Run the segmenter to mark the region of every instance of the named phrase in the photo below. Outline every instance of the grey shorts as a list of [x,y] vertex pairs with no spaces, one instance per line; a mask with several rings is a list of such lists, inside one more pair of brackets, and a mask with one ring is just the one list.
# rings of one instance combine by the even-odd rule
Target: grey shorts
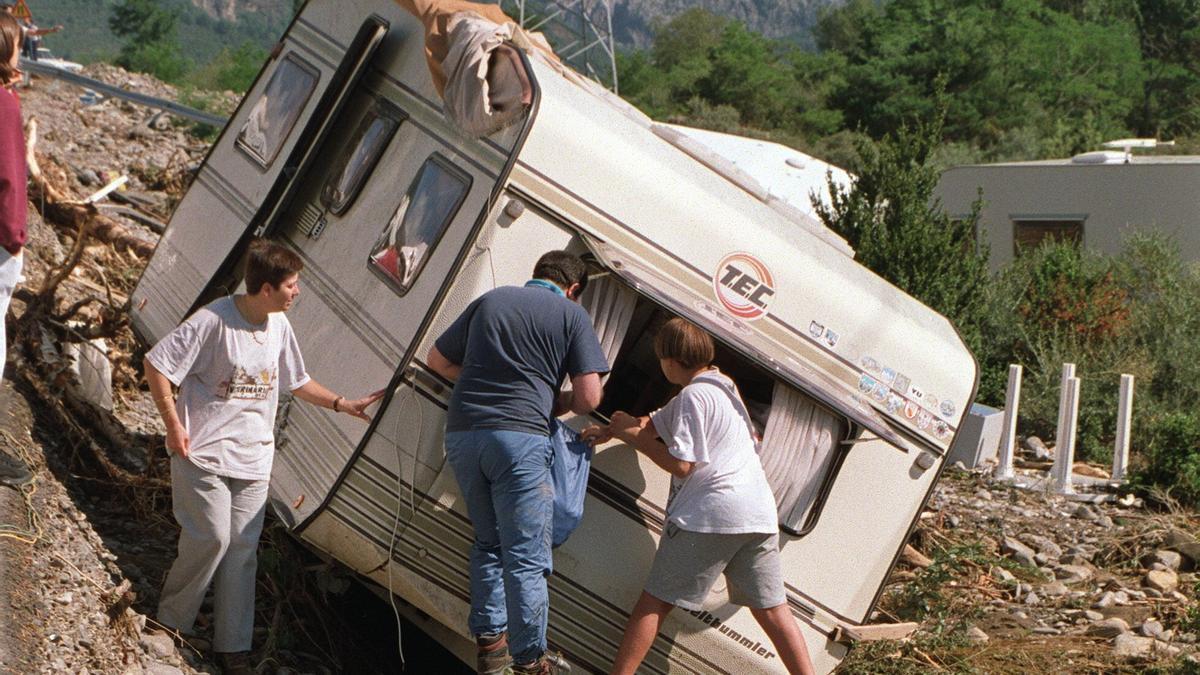
[[771,608],[786,603],[786,594],[782,577],[777,533],[721,534],[690,532],[668,523],[660,542],[645,588],[646,592],[661,600],[690,611],[700,610],[706,597],[722,572],[726,575],[730,600],[734,604],[757,609]]

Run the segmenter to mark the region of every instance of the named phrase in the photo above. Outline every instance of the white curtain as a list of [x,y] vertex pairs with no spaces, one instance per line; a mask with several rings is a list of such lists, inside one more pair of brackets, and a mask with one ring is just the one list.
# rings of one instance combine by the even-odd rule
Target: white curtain
[[627,332],[636,305],[637,295],[633,290],[609,275],[590,280],[580,302],[592,319],[596,334],[608,362],[612,366]]
[[822,483],[832,465],[839,442],[846,437],[845,421],[817,405],[809,398],[790,386],[777,381],[774,390],[771,410],[761,445],[760,454],[763,466],[776,499],[781,526],[793,531],[799,531],[815,502]]

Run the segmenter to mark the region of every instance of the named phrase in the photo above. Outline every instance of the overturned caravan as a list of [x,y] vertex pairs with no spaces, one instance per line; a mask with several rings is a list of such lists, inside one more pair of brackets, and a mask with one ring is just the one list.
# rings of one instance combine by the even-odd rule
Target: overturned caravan
[[[819,672],[832,671],[854,640],[903,632],[903,627],[866,626],[883,586],[943,467],[947,451],[974,394],[977,366],[950,323],[854,262],[844,241],[778,202],[731,166],[559,64],[537,41],[486,9],[460,1],[310,0],[295,20],[195,177],[133,296],[134,325],[144,341],[154,342],[203,303],[237,288],[238,257],[248,239],[260,234],[291,247],[305,260],[304,291],[290,312],[312,376],[336,391],[389,390],[370,425],[311,406],[285,404],[279,413],[271,505],[298,537],[402,601],[398,604],[433,636],[469,662],[475,651],[466,627],[471,527],[442,447],[444,418],[451,387],[423,362],[433,340],[473,298],[496,286],[523,283],[540,253],[562,247],[588,257],[595,269],[584,299],[612,366],[599,415],[622,409],[639,415],[660,406],[671,393],[653,355],[652,335],[670,316],[685,316],[718,338],[718,365],[737,381],[762,438],[762,459],[778,502],[786,591]],[[626,446],[615,442],[596,449],[581,526],[554,555],[549,640],[582,673],[608,669],[664,528],[668,475]],[[671,614],[641,672],[700,673],[785,672],[782,663],[748,611],[730,604],[720,581],[702,611]],[[577,429],[589,420],[566,418]]]

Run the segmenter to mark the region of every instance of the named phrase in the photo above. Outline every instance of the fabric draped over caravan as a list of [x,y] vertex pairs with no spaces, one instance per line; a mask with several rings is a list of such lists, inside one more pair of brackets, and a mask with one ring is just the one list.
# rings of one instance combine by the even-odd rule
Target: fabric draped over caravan
[[760,458],[776,499],[781,527],[792,532],[800,532],[817,499],[823,479],[831,468],[839,444],[846,436],[846,422],[839,416],[817,405],[811,399],[794,388],[781,382],[776,382],[770,412],[760,449]]
[[604,276],[590,281],[580,300],[581,304],[592,319],[594,328],[609,365],[612,366],[626,335],[637,301],[637,295],[632,289],[610,276]]

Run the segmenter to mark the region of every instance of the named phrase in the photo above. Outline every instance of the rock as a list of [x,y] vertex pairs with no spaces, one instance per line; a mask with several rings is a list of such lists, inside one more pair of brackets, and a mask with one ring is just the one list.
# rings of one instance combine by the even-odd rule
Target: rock
[[1169,593],[1175,590],[1178,586],[1178,577],[1176,573],[1168,570],[1152,570],[1146,574],[1143,582],[1146,587],[1155,589],[1162,593]]
[[1023,601],[1025,605],[1031,606],[1035,606],[1041,604],[1041,600],[1036,592],[1031,592],[1027,595],[1026,595]]
[[157,662],[152,662],[145,665],[144,672],[147,675],[183,675],[183,671],[176,667],[168,664]]
[[1045,460],[1052,459],[1053,455],[1051,451],[1039,437],[1035,436],[1029,436],[1024,441],[1022,445],[1027,450],[1033,454],[1036,459],[1041,460]]
[[1102,528],[1106,529],[1110,529],[1116,526],[1111,517],[1107,515],[1101,515],[1096,522],[1096,525]]
[[1155,642],[1153,638],[1135,636],[1131,633],[1123,633],[1114,637],[1113,648],[1114,654],[1121,657],[1136,657],[1145,656],[1151,653],[1154,649]]
[[55,602],[61,605],[70,605],[75,600],[72,592],[66,592],[61,595],[55,598]]
[[1047,626],[1040,626],[1032,629],[1032,633],[1043,635],[1060,635],[1062,631],[1058,628]]
[[1109,472],[1099,467],[1082,462],[1076,462],[1072,467],[1072,472],[1077,475],[1094,478],[1103,479],[1107,479],[1111,477]]
[[1019,563],[1032,567],[1036,567],[1035,554],[1033,550],[1013,537],[1004,537],[1001,543],[1001,551]]
[[1037,549],[1038,553],[1045,555],[1049,559],[1059,559],[1063,554],[1061,547],[1052,539],[1048,537],[1040,535],[1029,534],[1021,537],[1021,540]]
[[1164,626],[1157,620],[1148,620],[1143,622],[1139,629],[1140,634],[1146,637],[1159,638],[1164,634]]
[[986,632],[975,626],[973,626],[966,631],[966,639],[970,642],[980,644],[988,642],[989,638]]
[[1069,591],[1065,584],[1059,581],[1055,581],[1048,584],[1043,585],[1040,590],[1042,595],[1048,597],[1060,597],[1067,594]]
[[1113,638],[1129,631],[1129,626],[1127,622],[1120,618],[1111,618],[1098,621],[1089,626],[1086,632],[1087,635],[1105,638]]
[[1072,513],[1072,517],[1082,520],[1091,522],[1098,520],[1099,515],[1094,508],[1087,504],[1079,504]]
[[1200,568],[1200,543],[1192,542],[1178,544],[1172,548],[1176,551],[1181,554],[1184,560],[1180,569],[1189,570]]
[[154,632],[141,635],[140,643],[143,648],[154,657],[163,658],[169,656],[175,652],[175,646],[171,637],[164,632]]
[[1186,531],[1177,529],[1173,529],[1165,536],[1162,546],[1163,548],[1177,550],[1180,545],[1192,543],[1198,543],[1197,537]]
[[95,171],[90,169],[82,169],[77,174],[77,178],[83,186],[98,186],[100,181],[99,177]]
[[1090,567],[1082,565],[1062,565],[1054,570],[1055,576],[1068,584],[1077,583],[1091,579],[1094,575],[1094,571]]
[[1069,565],[1077,565],[1082,566],[1090,564],[1090,559],[1081,555],[1074,553],[1069,553],[1059,558],[1059,563],[1064,566]]
[[1082,615],[1087,620],[1092,622],[1099,621],[1104,619],[1104,615],[1101,613],[1094,610],[1089,609],[1087,610],[1083,610]]
[[1002,581],[1007,582],[1015,581],[1016,577],[1006,569],[1002,567],[992,567],[991,572],[992,576]]
[[1106,591],[1093,605],[1094,608],[1103,609],[1115,606],[1120,606],[1127,605],[1129,601],[1128,594],[1123,591]]
[[1161,549],[1144,556],[1140,559],[1141,564],[1144,568],[1151,569],[1156,565],[1161,565],[1163,569],[1175,571],[1179,569],[1182,562],[1182,555],[1176,551]]

